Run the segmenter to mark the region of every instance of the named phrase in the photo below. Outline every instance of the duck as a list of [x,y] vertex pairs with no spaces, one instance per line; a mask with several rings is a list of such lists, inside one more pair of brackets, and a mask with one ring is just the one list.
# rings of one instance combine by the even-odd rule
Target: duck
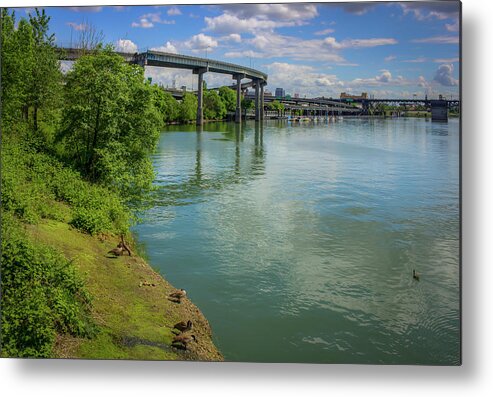
[[186,350],[187,348],[187,344],[193,341],[197,342],[195,335],[188,335],[182,334],[174,337],[172,342],[172,346],[179,349]]
[[181,332],[182,333],[184,333],[192,329],[193,325],[192,321],[190,320],[189,320],[186,322],[182,321],[176,324],[175,324],[173,328]]
[[106,254],[112,254],[116,256],[120,256],[123,255],[123,244],[121,243],[119,243],[116,248],[113,249],[107,252],[109,253]]
[[169,297],[173,298],[179,301],[186,296],[186,291],[183,289],[181,289],[169,294]]
[[413,279],[417,280],[418,282],[420,279],[420,274],[417,272],[416,271],[414,268],[412,272]]

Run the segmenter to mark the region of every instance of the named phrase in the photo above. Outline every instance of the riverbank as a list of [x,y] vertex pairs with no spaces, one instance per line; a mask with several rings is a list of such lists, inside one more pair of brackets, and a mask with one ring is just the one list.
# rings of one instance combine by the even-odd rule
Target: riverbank
[[[26,226],[27,233],[33,240],[51,247],[62,253],[74,265],[84,282],[86,290],[92,298],[91,316],[97,328],[94,336],[90,338],[77,337],[66,334],[57,336],[53,355],[58,358],[111,359],[182,360],[222,361],[222,355],[213,344],[211,327],[201,312],[189,299],[185,299],[179,304],[169,301],[168,296],[175,288],[156,272],[139,256],[123,256],[112,258],[106,253],[117,245],[118,240],[115,236],[105,237],[90,236],[73,228],[66,223],[52,220],[44,220],[38,224]],[[189,351],[183,351],[170,347],[173,337],[172,328],[177,322],[191,320],[193,324],[192,332],[198,341],[189,344]]]

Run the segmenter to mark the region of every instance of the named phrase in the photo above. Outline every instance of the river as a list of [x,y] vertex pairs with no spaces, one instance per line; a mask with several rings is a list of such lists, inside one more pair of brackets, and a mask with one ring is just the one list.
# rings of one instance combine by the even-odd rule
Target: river
[[[228,361],[413,364],[458,364],[460,359],[459,222],[459,123],[456,118],[442,124],[419,118],[394,119],[345,119],[334,122],[292,124],[285,121],[245,122],[241,128],[233,123],[210,123],[199,134],[193,126],[170,126],[162,133],[153,161],[157,175],[151,208],[143,213],[139,223],[133,229],[151,264],[178,288],[186,289],[190,298],[204,313],[212,327],[216,344]],[[413,268],[420,273],[420,281],[412,279]]]

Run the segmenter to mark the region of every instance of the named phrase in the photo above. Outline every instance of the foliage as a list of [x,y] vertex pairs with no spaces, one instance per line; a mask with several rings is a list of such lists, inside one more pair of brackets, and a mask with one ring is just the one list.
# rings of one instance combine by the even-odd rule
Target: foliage
[[2,211],[2,277],[1,281],[2,291],[1,303],[2,315],[2,356],[19,357],[50,357],[57,332],[79,336],[90,336],[93,332],[93,325],[89,319],[90,299],[84,289],[81,279],[77,276],[73,265],[52,249],[30,242],[24,234],[20,225],[10,213]]
[[154,106],[155,92],[144,79],[144,72],[142,67],[127,64],[124,59],[110,50],[106,49],[94,54],[83,56],[75,63],[72,71],[67,74],[65,89],[65,106],[63,110],[62,128],[58,137],[63,144],[65,154],[71,163],[90,181],[99,183],[116,191],[128,200],[133,199],[149,189],[154,176],[149,154],[156,146],[162,119]]
[[208,91],[204,92],[204,115],[205,119],[214,120],[218,120],[223,119],[226,115],[226,106],[217,92],[213,90],[214,91]]
[[[30,124],[36,136],[39,136],[40,125],[41,121],[52,126],[57,119],[51,114],[56,108],[60,99],[61,79],[61,74],[54,46],[54,36],[48,34],[49,17],[42,11],[35,9],[34,14],[29,14],[29,20],[22,18],[17,22],[15,12],[10,13],[7,9],[2,9],[2,45],[1,49],[2,69],[2,102],[3,106],[2,125],[6,131],[10,131],[12,126],[18,127],[20,123]],[[42,121],[40,111],[46,116]]]
[[159,114],[162,119],[162,124],[164,125],[169,122],[178,120],[178,104],[171,94],[163,89],[157,85],[152,85],[152,90],[154,102],[154,105]]
[[283,111],[285,107],[284,104],[281,103],[277,100],[275,100],[273,101],[267,105],[269,110]]
[[[102,186],[91,184],[83,180],[79,173],[70,169],[48,154],[36,152],[24,143],[7,142],[3,144],[2,157],[2,208],[13,213],[17,217],[28,223],[36,223],[43,218],[69,221],[74,227],[91,234],[110,232],[117,233],[124,233],[128,231],[129,223],[128,211],[118,196]],[[63,206],[62,202],[69,206]]]
[[219,96],[221,100],[224,104],[226,108],[226,110],[230,112],[234,112],[236,108],[236,92],[232,89],[228,87],[224,86],[219,88]]
[[247,110],[252,109],[256,106],[255,105],[254,101],[250,99],[244,98],[241,102],[241,108]]
[[189,93],[185,93],[181,102],[179,105],[178,114],[178,120],[182,122],[188,122],[196,119],[197,115],[197,97],[194,95]]

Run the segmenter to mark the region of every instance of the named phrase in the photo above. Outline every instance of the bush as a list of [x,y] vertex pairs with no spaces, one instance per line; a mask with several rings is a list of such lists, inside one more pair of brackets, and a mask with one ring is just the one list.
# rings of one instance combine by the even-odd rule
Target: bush
[[2,314],[2,356],[19,357],[51,357],[56,333],[78,336],[90,336],[94,329],[89,317],[90,299],[84,289],[82,281],[77,276],[71,263],[53,249],[31,243],[24,234],[20,225],[10,213],[2,211],[2,278],[1,282],[2,290],[1,306]]
[[[129,227],[130,219],[128,210],[118,195],[107,188],[86,182],[81,178],[80,174],[65,166],[53,157],[43,153],[38,153],[22,145],[9,142],[5,144],[2,153],[2,206],[5,210],[10,211],[25,222],[36,224],[42,218],[61,220],[66,220],[75,227],[85,232],[92,234],[112,232],[119,234],[127,232]],[[64,207],[59,203],[69,204]],[[68,215],[72,219],[64,219]]]

